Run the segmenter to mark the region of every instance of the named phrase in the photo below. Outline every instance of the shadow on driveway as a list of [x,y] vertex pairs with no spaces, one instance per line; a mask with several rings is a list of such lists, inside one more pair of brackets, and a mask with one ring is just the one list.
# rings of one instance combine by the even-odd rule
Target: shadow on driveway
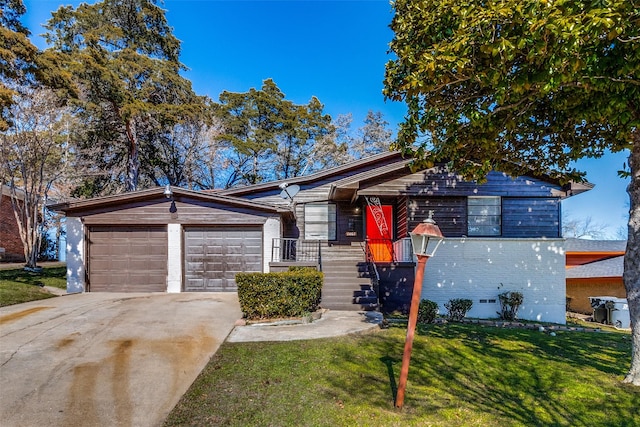
[[230,332],[241,313],[236,293],[125,294],[103,293],[87,293],[71,295],[0,308],[0,419],[3,427],[40,425],[57,426],[159,426]]

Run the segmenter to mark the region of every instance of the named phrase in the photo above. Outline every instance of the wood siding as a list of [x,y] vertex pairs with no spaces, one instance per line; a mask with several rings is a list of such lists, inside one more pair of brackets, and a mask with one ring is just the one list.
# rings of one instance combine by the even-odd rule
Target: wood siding
[[540,237],[555,238],[561,236],[560,225],[560,204],[558,199],[550,198],[508,198],[504,197],[502,200],[502,237]]
[[593,308],[591,307],[589,297],[602,296],[611,296],[619,298],[626,298],[626,293],[623,281],[621,277],[617,278],[586,278],[582,279],[574,278],[568,278],[566,281],[566,292],[569,311],[587,314],[593,314]]
[[[300,191],[295,197],[298,235],[304,235],[304,204],[310,202],[329,201],[333,185],[345,191],[350,188],[357,192],[358,202],[364,211],[364,196],[377,196],[385,203],[395,205],[393,226],[396,238],[406,237],[417,224],[427,218],[429,210],[434,210],[434,218],[447,237],[459,237],[468,235],[468,219],[467,196],[501,196],[501,237],[515,238],[538,237],[561,237],[560,206],[561,187],[536,178],[524,176],[513,178],[501,172],[491,172],[483,184],[463,180],[461,176],[450,172],[443,165],[416,173],[411,173],[408,167],[389,169],[386,173],[375,174],[376,169],[348,171],[302,185]],[[344,235],[348,226],[350,202],[338,202],[338,226],[336,243],[346,243],[356,241]],[[279,197],[280,189],[265,189],[243,196],[254,200],[282,205],[289,203]],[[296,235],[293,227],[287,230],[287,235]],[[379,165],[380,170],[387,170],[388,165]]]
[[364,228],[363,217],[363,210],[357,205],[353,205],[346,203],[337,203],[337,237],[336,242],[340,243],[349,244],[352,242],[359,242],[363,240],[363,232]]
[[492,172],[487,176],[487,181],[481,185],[475,182],[464,181],[461,176],[448,172],[443,167],[438,167],[411,174],[396,172],[391,177],[385,176],[362,185],[359,194],[364,195],[376,195],[380,197],[391,196],[467,196],[471,195],[480,196],[550,197],[560,190],[558,186],[529,177],[512,178],[504,173]]
[[273,216],[273,213],[261,212],[247,208],[242,208],[209,203],[193,199],[180,199],[175,201],[175,209],[172,209],[172,202],[164,198],[155,200],[124,203],[116,207],[107,207],[82,212],[83,221],[88,225],[123,225],[144,224],[148,225],[173,223],[199,225],[217,224],[236,225],[264,224],[268,216]]
[[[500,237],[517,238],[525,238],[540,237],[555,238],[560,237],[559,200],[554,198],[510,198],[502,197],[502,231]],[[459,237],[468,235],[467,208],[467,197],[413,197],[407,202],[408,231],[412,230],[419,223],[428,217],[430,209],[434,211],[434,218],[443,233],[447,237]]]
[[409,236],[409,232],[414,229],[410,228],[409,229],[408,211],[408,197],[400,197],[397,202],[396,213],[396,235],[397,239],[401,239]]
[[423,198],[410,198],[407,205],[408,230],[411,231],[421,222],[428,218],[430,209],[434,211],[434,219],[445,237],[459,237],[467,234],[467,212],[466,197],[427,197]]

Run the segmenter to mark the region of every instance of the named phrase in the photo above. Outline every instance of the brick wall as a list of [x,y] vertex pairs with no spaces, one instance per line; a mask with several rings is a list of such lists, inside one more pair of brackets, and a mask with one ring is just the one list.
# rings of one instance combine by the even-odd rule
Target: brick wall
[[0,247],[4,248],[5,252],[2,256],[2,261],[9,261],[24,262],[24,255],[23,246],[20,237],[11,202],[10,197],[7,195],[0,193]]
[[581,279],[579,278],[567,279],[567,297],[571,298],[570,303],[570,309],[575,312],[587,314],[592,314],[593,310],[590,304],[589,297],[604,296],[611,296],[619,298],[626,298],[626,292],[622,277],[616,278],[587,278]]
[[468,316],[478,318],[497,318],[500,310],[498,294],[508,291],[518,291],[523,293],[524,301],[517,316],[521,319],[550,322],[564,324],[566,320],[566,294],[564,241],[560,239],[519,239],[451,238],[444,241],[433,258],[427,262],[422,293],[422,298],[432,300],[438,303],[442,314],[446,314],[445,303],[454,298],[467,298],[474,302]]

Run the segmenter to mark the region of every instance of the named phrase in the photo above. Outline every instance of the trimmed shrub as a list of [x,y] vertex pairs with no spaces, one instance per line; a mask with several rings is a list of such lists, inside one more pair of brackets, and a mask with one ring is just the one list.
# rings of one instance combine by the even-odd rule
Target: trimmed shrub
[[449,300],[448,302],[444,304],[448,312],[447,318],[452,321],[461,321],[466,315],[471,308],[473,303],[471,299],[467,299],[458,298]]
[[437,315],[438,309],[438,305],[436,302],[429,300],[421,300],[418,311],[418,317],[417,319],[418,323],[433,323]]
[[496,313],[500,316],[500,319],[510,321],[517,319],[517,313],[523,301],[523,295],[521,292],[513,291],[514,292],[508,291],[498,295],[501,307],[501,312]]
[[237,273],[236,278],[240,306],[245,318],[250,319],[258,319],[301,316],[316,310],[319,306],[323,281],[323,274],[313,269],[302,269],[293,271],[274,273]]

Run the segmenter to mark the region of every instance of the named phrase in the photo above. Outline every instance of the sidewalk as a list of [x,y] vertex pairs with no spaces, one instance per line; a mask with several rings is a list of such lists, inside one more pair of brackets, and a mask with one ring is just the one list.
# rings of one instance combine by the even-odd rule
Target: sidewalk
[[240,325],[235,327],[228,337],[226,341],[233,342],[278,341],[286,341],[325,338],[377,330],[382,320],[382,313],[374,312],[342,311],[329,311],[324,312],[321,318],[310,323],[304,323],[294,324],[279,322],[268,324]]

